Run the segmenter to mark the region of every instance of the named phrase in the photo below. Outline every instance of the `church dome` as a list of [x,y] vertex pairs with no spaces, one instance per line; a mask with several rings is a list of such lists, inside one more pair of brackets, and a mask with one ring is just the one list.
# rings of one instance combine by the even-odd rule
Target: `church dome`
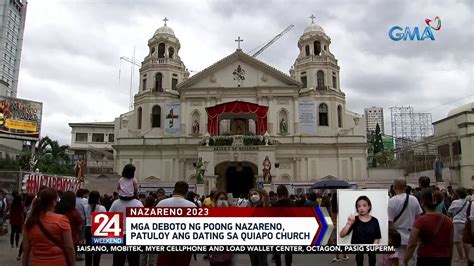
[[455,115],[461,113],[468,111],[470,111],[474,110],[474,102],[471,102],[466,104],[455,108],[450,110],[448,113],[447,117],[450,117]]
[[155,31],[155,35],[160,34],[167,34],[175,36],[174,31],[169,27],[165,25],[165,26],[160,27],[160,28]]
[[304,35],[305,33],[316,32],[320,32],[324,33],[324,31],[322,27],[314,23],[312,23],[307,27],[305,28]]

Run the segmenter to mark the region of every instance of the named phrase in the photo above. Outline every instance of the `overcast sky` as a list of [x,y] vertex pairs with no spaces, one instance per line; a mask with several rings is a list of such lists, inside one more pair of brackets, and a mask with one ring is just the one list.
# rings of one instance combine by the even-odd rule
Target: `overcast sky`
[[[164,17],[170,18],[168,24],[174,31],[181,44],[180,56],[189,70],[199,71],[235,51],[237,35],[245,39],[241,47],[247,52],[270,40],[289,25],[294,24],[294,28],[260,55],[259,59],[287,73],[298,54],[297,41],[311,21],[308,17],[313,13],[316,17],[315,22],[323,27],[332,42],[330,49],[339,61],[342,90],[346,93],[347,109],[362,114],[364,107],[381,106],[385,108],[385,126],[390,126],[390,106],[413,106],[418,112],[431,112],[435,121],[444,117],[450,109],[474,100],[473,70],[474,50],[474,1],[384,1],[293,1],[244,0],[234,1],[205,1],[105,0],[30,0],[28,5],[18,92],[18,97],[43,102],[43,113],[42,135],[57,139],[63,144],[71,144],[69,122],[111,121],[120,114],[128,111],[129,100],[130,64],[119,61],[121,56],[133,57],[134,46],[136,60],[141,62],[148,51],[147,42],[158,28],[162,26]],[[434,33],[436,40],[396,42],[388,39],[388,31],[393,25],[425,28],[425,18],[433,19],[440,15],[442,28]],[[133,77],[133,92],[138,90],[138,67]],[[119,72],[121,68],[120,87]]]

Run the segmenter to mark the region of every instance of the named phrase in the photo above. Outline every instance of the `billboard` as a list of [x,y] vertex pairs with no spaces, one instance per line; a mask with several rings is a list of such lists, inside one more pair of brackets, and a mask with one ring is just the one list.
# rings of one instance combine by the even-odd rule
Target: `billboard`
[[314,100],[300,99],[299,104],[299,119],[300,133],[306,135],[314,135],[316,132],[316,112]]
[[40,135],[42,112],[42,103],[16,98],[12,98],[4,96],[0,96],[0,137],[12,138],[13,139],[34,140],[38,140]]

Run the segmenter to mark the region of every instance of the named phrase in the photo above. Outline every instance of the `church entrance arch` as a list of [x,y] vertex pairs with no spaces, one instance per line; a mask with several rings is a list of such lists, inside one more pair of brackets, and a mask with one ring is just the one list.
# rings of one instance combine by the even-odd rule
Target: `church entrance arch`
[[242,194],[247,194],[251,188],[255,188],[256,181],[255,176],[258,172],[258,168],[256,164],[249,162],[244,161],[240,162],[223,162],[219,164],[215,167],[215,173],[218,177],[217,178],[217,188],[228,193],[233,193],[234,198],[238,197]]

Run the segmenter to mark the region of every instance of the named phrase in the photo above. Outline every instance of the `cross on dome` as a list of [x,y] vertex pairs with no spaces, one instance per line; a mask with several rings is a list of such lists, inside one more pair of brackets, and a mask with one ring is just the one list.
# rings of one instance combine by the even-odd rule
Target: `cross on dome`
[[309,18],[313,19],[312,20],[312,24],[314,24],[314,20],[316,17],[312,14]]
[[238,42],[238,50],[241,50],[240,46],[240,42],[241,42],[245,41],[239,37],[241,36],[238,36],[238,39],[234,41],[237,42]]
[[169,20],[166,16],[163,20],[164,22],[164,26],[167,26],[167,21],[169,21]]

